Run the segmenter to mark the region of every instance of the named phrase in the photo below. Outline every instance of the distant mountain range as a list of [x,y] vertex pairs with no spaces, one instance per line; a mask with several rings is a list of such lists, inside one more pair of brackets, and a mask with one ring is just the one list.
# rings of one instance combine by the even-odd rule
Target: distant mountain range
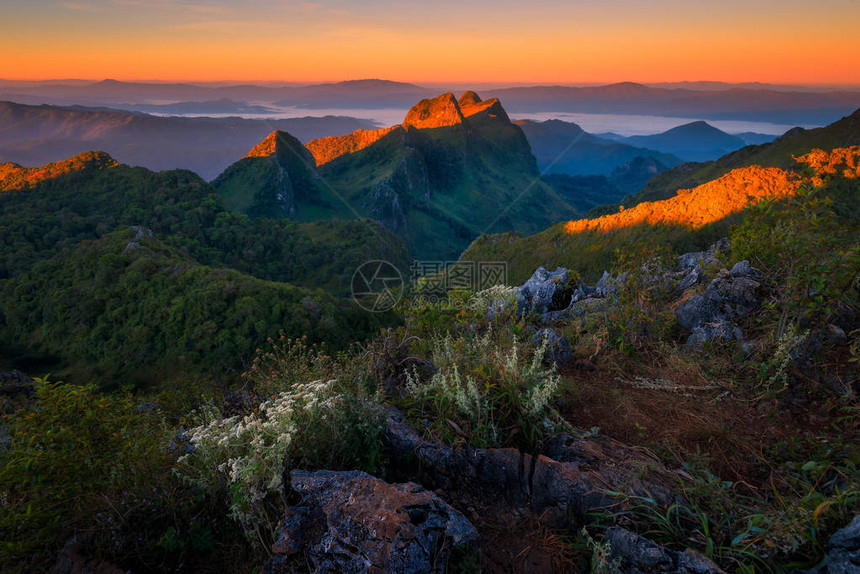
[[652,157],[665,166],[674,166],[684,162],[680,157],[651,148],[627,143],[626,139],[612,140],[585,132],[578,124],[557,120],[551,120],[540,122],[529,120],[519,120],[514,123],[520,126],[528,139],[541,171],[547,173],[561,173],[571,175],[609,175],[613,170],[637,157]]
[[793,124],[806,123],[819,124],[828,123],[860,107],[860,91],[800,92],[742,88],[718,89],[713,90],[651,87],[636,83],[625,82],[605,86],[589,87],[542,86],[509,88],[489,91],[489,95],[503,99],[511,113],[525,114],[542,111],[647,115],[764,121]]
[[[860,107],[860,91],[836,91],[788,90],[762,85],[730,85],[718,83],[696,83],[682,86],[649,86],[627,82],[594,87],[536,86],[485,90],[488,96],[503,99],[509,112],[522,115],[537,112],[571,112],[655,115],[712,119],[740,119],[795,124],[826,124]],[[418,99],[428,97],[439,90],[406,83],[370,79],[302,86],[233,85],[199,85],[183,83],[149,83],[106,80],[98,82],[0,83],[0,98],[28,104],[40,103],[101,105],[156,104],[167,102],[207,102],[228,99],[236,102],[314,108],[375,108],[408,107]]]
[[122,163],[147,167],[154,170],[183,168],[196,172],[205,179],[212,179],[274,129],[287,130],[303,141],[374,126],[373,122],[353,118],[329,116],[271,120],[250,120],[238,118],[201,118],[161,117],[115,110],[22,105],[10,102],[0,102],[0,160],[29,165],[39,165],[64,159],[72,155],[96,149],[109,152]]
[[85,84],[70,85],[61,83],[15,86],[0,86],[0,98],[25,103],[81,104],[94,105],[155,104],[165,101],[181,102],[230,100],[236,102],[261,101],[282,106],[294,106],[314,108],[339,107],[347,103],[352,108],[408,107],[418,99],[432,93],[432,90],[411,84],[384,80],[369,79],[301,86],[285,86],[277,87],[247,84],[222,86],[200,85],[181,83],[150,83],[107,80]]
[[762,134],[746,133],[743,137],[730,135],[702,121],[692,122],[655,135],[623,137],[617,134],[596,135],[585,132],[578,124],[557,120],[539,122],[519,119],[515,123],[522,128],[536,157],[539,169],[545,174],[544,180],[580,211],[586,212],[602,204],[617,203],[627,195],[637,193],[656,174],[687,161],[712,160],[745,146],[747,140],[758,142],[768,141],[775,137]]
[[742,138],[728,134],[703,121],[697,121],[676,127],[659,134],[624,137],[623,142],[675,155],[685,160],[704,161],[714,159],[745,146],[746,142]]

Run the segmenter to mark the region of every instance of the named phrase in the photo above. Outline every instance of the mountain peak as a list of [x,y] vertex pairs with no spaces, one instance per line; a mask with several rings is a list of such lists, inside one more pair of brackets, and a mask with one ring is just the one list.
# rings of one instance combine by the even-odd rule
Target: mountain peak
[[484,117],[503,120],[510,124],[509,118],[498,98],[492,98],[484,102],[477,93],[471,90],[463,93],[458,102],[452,93],[443,94],[435,98],[427,99],[421,101],[410,109],[403,123],[404,126],[419,128],[435,128],[462,124],[464,119],[480,114]]
[[473,91],[467,91],[460,97],[459,104],[464,117],[480,116],[493,119],[501,119],[506,123],[510,123],[510,120],[500,101],[495,97],[483,102],[480,97]]
[[472,106],[478,104],[482,102],[482,100],[476,92],[470,90],[463,93],[458,101],[458,103],[461,108]]
[[302,147],[301,143],[288,133],[280,130],[275,130],[268,135],[264,140],[255,146],[246,154],[245,158],[262,157],[269,157],[280,154],[286,149],[297,149],[297,146]]
[[722,131],[703,120],[699,120],[672,128],[664,132],[666,134],[679,134],[683,133],[696,134],[710,133],[711,134],[726,134]]
[[458,125],[463,122],[464,116],[453,94],[449,92],[433,98],[422,100],[411,108],[403,121],[403,125],[421,129]]

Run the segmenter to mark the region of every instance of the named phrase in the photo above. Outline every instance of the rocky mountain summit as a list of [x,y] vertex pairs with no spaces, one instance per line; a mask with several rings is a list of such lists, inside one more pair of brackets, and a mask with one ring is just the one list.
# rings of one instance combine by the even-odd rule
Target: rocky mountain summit
[[212,185],[218,189],[229,209],[255,216],[259,215],[296,217],[301,205],[312,201],[317,194],[316,181],[318,177],[315,160],[312,155],[297,139],[285,132],[277,130],[251,149],[242,160],[233,164],[213,181]]
[[458,100],[451,92],[420,101],[410,109],[401,125],[375,130],[358,130],[348,135],[310,140],[306,149],[286,134],[270,136],[247,157],[234,164],[212,183],[232,209],[251,215],[307,220],[370,217],[393,230],[406,242],[413,256],[436,260],[456,258],[473,239],[486,231],[518,229],[531,233],[576,214],[573,207],[540,179],[536,162],[522,130],[512,123],[498,99],[483,100],[474,92],[465,92]]

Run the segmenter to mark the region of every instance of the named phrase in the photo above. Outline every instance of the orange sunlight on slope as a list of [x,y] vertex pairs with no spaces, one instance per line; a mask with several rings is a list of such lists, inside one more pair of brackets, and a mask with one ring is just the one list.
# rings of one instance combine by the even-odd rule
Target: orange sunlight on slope
[[[593,219],[584,219],[567,222],[564,227],[565,234],[576,234],[588,231],[605,232],[644,223],[652,225],[661,224],[681,225],[692,229],[696,229],[740,211],[761,198],[780,198],[792,196],[802,184],[801,177],[792,172],[777,168],[766,168],[754,165],[749,167],[736,169],[715,180],[688,190],[679,190],[677,196],[662,201],[644,202],[615,214],[606,215]],[[797,163],[809,165],[815,173],[811,180],[812,185],[822,185],[829,176],[843,177],[851,179],[860,177],[860,145],[847,148],[839,148],[826,152],[818,149],[796,159]]]
[[640,203],[634,207],[617,213],[596,218],[571,221],[565,225],[565,233],[572,234],[588,231],[605,232],[642,223],[683,225],[689,228],[698,228],[742,210],[757,199],[765,197],[785,197],[793,194],[800,185],[800,179],[790,172],[777,168],[763,168],[758,165],[745,168],[736,169],[718,179],[689,190],[679,190],[676,197],[660,201]]

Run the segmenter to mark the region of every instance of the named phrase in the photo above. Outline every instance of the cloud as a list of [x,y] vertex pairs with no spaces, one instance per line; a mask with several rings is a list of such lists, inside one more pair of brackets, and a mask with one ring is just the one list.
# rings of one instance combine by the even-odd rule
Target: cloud
[[217,20],[203,21],[181,23],[172,25],[168,27],[175,30],[190,31],[198,31],[216,33],[235,33],[241,31],[258,29],[266,24],[265,22],[253,21]]
[[64,1],[59,2],[59,6],[67,10],[79,12],[95,13],[101,11],[102,7],[92,3]]

